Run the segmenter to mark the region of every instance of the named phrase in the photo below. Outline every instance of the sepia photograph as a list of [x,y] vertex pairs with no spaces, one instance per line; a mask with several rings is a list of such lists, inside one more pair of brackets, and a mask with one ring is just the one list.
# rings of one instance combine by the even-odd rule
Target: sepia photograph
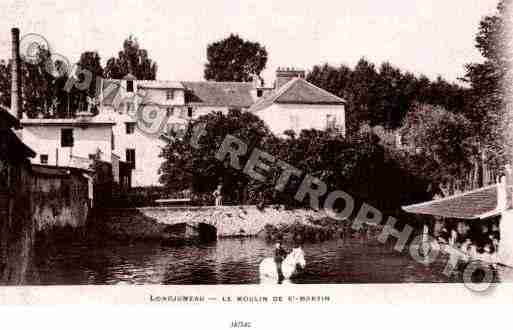
[[[478,295],[492,294],[513,281],[513,46],[513,0],[322,1],[318,3],[302,1],[110,1],[10,0],[1,2],[0,50],[0,304],[8,304],[23,288],[54,289],[65,296],[68,288],[87,287],[92,292],[121,285],[127,290],[158,285],[184,287],[182,293],[151,291],[142,300],[149,303],[278,303],[332,303],[338,287],[350,290],[360,285],[398,285],[410,288],[456,286]],[[234,296],[216,293],[228,285],[253,288],[259,295]],[[280,297],[265,294],[288,287],[298,294]],[[315,289],[330,284],[331,296]],[[232,328],[250,327],[243,321],[233,321]]]

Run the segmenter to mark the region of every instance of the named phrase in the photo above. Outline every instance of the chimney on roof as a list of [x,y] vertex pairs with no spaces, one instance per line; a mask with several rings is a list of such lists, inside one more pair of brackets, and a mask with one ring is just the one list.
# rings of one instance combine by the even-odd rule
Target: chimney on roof
[[11,28],[12,46],[12,51],[11,74],[11,114],[18,119],[21,118],[22,111],[21,92],[20,58],[19,50],[20,44],[20,32],[18,28]]
[[305,70],[292,68],[281,68],[279,67],[276,72],[275,89],[278,89],[292,79],[297,77],[305,79]]

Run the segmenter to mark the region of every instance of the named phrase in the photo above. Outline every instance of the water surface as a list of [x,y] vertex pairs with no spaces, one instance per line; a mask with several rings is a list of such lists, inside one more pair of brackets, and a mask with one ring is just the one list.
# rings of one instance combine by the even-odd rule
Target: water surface
[[[81,242],[46,248],[36,253],[35,270],[29,284],[44,285],[115,284],[259,284],[258,265],[263,258],[273,255],[273,245],[257,238],[244,239],[221,239],[210,244],[182,246],[164,246],[160,244],[143,242],[131,244],[114,242],[107,242],[103,244]],[[303,247],[307,264],[305,273],[292,281],[296,283],[410,283],[459,282],[462,278],[457,274],[448,278],[442,272],[447,261],[447,257],[439,257],[436,262],[428,266],[416,262],[409,255],[394,251],[391,246],[382,244],[377,241],[355,238],[344,240],[333,240],[320,243],[306,243]]]

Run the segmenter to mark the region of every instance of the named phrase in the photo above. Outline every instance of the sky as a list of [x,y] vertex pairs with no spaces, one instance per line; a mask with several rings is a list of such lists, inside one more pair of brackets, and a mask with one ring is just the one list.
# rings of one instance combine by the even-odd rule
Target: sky
[[277,67],[295,67],[310,70],[313,65],[327,63],[337,66],[343,64],[353,67],[362,56],[377,64],[388,61],[402,69],[418,74],[422,73],[433,79],[439,75],[452,82],[464,76],[464,64],[483,61],[475,46],[475,37],[481,17],[494,13],[498,0],[337,0],[333,1],[273,0],[188,0],[184,1],[162,0],[94,0],[90,1],[70,0],[54,1],[2,0],[0,7],[2,18],[0,22],[0,59],[8,59],[10,55],[10,30],[14,25],[20,28],[21,34],[38,33],[47,39],[53,52],[63,55],[75,63],[83,51],[98,50],[103,63],[120,51],[124,39],[133,34],[158,64],[157,80],[202,80],[207,45],[235,33],[246,39],[258,42],[266,47],[269,57],[263,76],[267,84],[272,84]]

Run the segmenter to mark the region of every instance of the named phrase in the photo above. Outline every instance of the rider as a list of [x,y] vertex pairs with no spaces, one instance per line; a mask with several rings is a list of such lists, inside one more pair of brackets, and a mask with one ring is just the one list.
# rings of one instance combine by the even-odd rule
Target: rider
[[279,239],[275,246],[275,254],[274,259],[276,263],[277,267],[278,277],[280,281],[284,278],[282,270],[282,263],[285,258],[287,254],[286,250],[282,247],[282,241],[283,240]]

